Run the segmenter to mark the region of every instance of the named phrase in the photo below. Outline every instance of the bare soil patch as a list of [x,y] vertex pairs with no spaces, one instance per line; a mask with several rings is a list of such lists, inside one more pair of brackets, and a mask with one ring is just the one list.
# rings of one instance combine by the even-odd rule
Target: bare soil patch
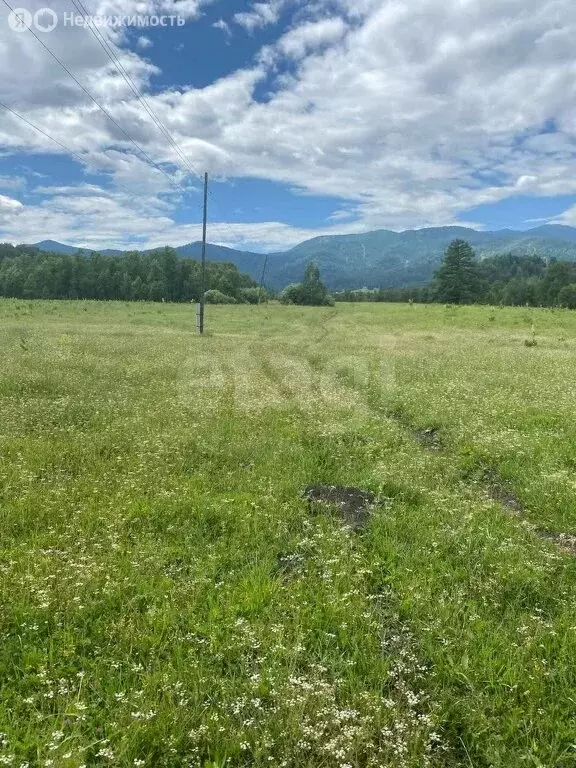
[[365,527],[369,519],[371,509],[376,502],[376,497],[373,492],[353,487],[322,485],[309,485],[302,492],[303,498],[308,501],[312,509],[318,504],[335,510],[346,525],[355,530],[360,530]]
[[409,416],[401,409],[395,409],[388,413],[389,417],[411,431],[414,438],[424,447],[431,451],[440,452],[444,451],[446,447],[442,438],[440,427],[416,427]]
[[492,499],[500,503],[513,514],[518,517],[523,517],[525,510],[524,506],[518,497],[511,488],[508,482],[503,479],[495,469],[491,468],[484,473],[484,480],[486,484],[486,494]]
[[536,532],[540,538],[551,541],[557,545],[559,549],[573,556],[576,556],[576,536],[564,533],[560,533],[542,529],[538,529]]
[[[502,504],[511,515],[525,520],[525,524],[529,524],[525,519],[525,507],[506,481],[501,477],[495,469],[491,468],[485,472],[484,477],[486,492],[489,498]],[[530,524],[529,526],[533,533],[541,539],[553,542],[558,548],[576,557],[576,536],[562,532],[551,531]]]

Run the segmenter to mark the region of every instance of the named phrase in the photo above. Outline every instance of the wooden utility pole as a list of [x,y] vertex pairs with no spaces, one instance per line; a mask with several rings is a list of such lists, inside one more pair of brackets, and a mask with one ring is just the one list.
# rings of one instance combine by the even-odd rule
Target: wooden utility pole
[[198,330],[201,336],[204,331],[205,288],[205,272],[206,250],[207,220],[208,185],[208,173],[204,174],[204,196],[203,219],[202,251],[201,256],[201,286],[200,301],[197,310],[198,317],[197,318]]
[[263,289],[265,275],[268,258],[268,254],[266,254],[265,257],[262,270],[260,283],[259,288],[258,301],[258,305],[260,305],[261,301],[261,297]]

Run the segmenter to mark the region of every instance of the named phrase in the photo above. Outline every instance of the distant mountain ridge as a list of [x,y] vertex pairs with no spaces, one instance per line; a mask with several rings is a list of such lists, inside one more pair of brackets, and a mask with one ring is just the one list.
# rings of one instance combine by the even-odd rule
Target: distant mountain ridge
[[[576,261],[576,228],[562,225],[543,225],[527,231],[503,230],[483,232],[460,226],[429,228],[399,232],[380,230],[359,234],[320,236],[304,242],[287,251],[267,254],[242,251],[213,244],[207,244],[207,259],[215,261],[229,261],[259,282],[266,259],[265,285],[278,289],[301,279],[306,263],[313,259],[320,268],[323,280],[331,290],[367,287],[395,287],[425,283],[429,281],[442,258],[445,249],[453,239],[460,238],[470,242],[480,258],[508,252],[518,255],[532,255]],[[68,254],[90,250],[47,240],[32,245],[42,250]],[[182,258],[199,258],[201,254],[201,242],[193,242],[174,248]],[[123,251],[108,249],[99,252],[108,255],[121,255]]]

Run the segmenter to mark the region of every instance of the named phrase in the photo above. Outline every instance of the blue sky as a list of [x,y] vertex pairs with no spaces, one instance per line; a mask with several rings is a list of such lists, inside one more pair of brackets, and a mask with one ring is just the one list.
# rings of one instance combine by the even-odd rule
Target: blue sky
[[[167,30],[151,29],[145,33],[153,44],[153,50],[149,50],[149,57],[162,70],[151,82],[153,91],[169,87],[187,87],[202,88],[238,69],[248,67],[263,45],[273,44],[290,20],[289,14],[283,13],[276,24],[250,31],[236,25],[232,35],[213,25],[225,20],[230,20],[238,12],[249,12],[250,4],[246,2],[237,2],[230,0],[222,1],[206,6],[200,18],[183,26]],[[137,29],[130,35],[132,44],[136,43],[139,33]]]
[[[576,68],[573,51],[576,16],[572,0],[413,0],[409,4],[395,0],[96,0],[83,4],[92,17],[179,14],[181,26],[99,26],[100,31],[184,155],[186,163],[162,134],[87,28],[64,25],[64,13],[74,10],[71,0],[50,3],[59,21],[54,31],[36,33],[146,154],[146,158],[77,86],[30,33],[10,28],[7,8],[0,12],[0,101],[64,144],[65,150],[0,108],[0,239],[16,242],[51,239],[97,248],[180,244],[200,237],[201,183],[193,170],[211,173],[210,240],[253,250],[282,249],[319,234],[463,224],[483,229],[526,229],[548,221],[576,225]],[[33,13],[45,4],[36,0],[23,0],[18,5]]]

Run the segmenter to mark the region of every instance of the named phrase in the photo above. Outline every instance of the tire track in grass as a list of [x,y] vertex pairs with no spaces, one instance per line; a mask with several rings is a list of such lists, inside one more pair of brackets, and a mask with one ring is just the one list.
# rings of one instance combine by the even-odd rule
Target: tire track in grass
[[[431,456],[437,469],[421,501],[399,501],[406,509],[406,523],[397,503],[392,506],[391,516],[378,516],[367,532],[373,545],[366,550],[369,562],[377,556],[391,559],[385,583],[403,595],[402,619],[414,622],[418,644],[437,666],[436,693],[444,711],[444,730],[451,745],[461,745],[457,765],[473,765],[477,768],[507,768],[523,764],[546,766],[574,766],[567,705],[569,667],[562,645],[571,642],[567,624],[574,621],[571,594],[576,598],[576,591],[570,581],[569,562],[547,554],[513,531],[515,527],[476,503],[475,498],[463,499],[458,487],[462,479],[449,445],[443,440],[441,453],[435,440],[418,440],[418,433],[441,435],[438,425],[427,429],[413,424],[404,413],[400,435],[409,431]],[[397,423],[387,393],[354,386],[363,391],[374,415]],[[469,633],[462,621],[480,622],[478,631]],[[422,504],[422,524],[415,523],[416,510]],[[541,682],[529,671],[535,667],[542,670]],[[492,542],[491,525],[502,532]],[[387,532],[389,542],[383,546],[381,532]],[[536,646],[532,650],[531,632]],[[490,587],[483,596],[483,586]]]
[[[444,750],[433,715],[433,703],[425,693],[423,661],[419,658],[408,625],[399,618],[398,599],[387,592],[372,593],[372,571],[359,536],[333,515],[304,515],[310,523],[305,534],[289,548],[283,542],[269,559],[272,582],[280,584],[276,608],[286,629],[301,633],[308,627],[312,634],[301,639],[306,651],[297,662],[290,679],[283,681],[283,668],[272,669],[273,654],[267,662],[266,675],[275,671],[280,683],[274,686],[275,721],[288,717],[288,708],[301,712],[302,731],[300,755],[283,754],[289,766],[337,766],[408,768],[456,766],[459,762],[450,758],[448,745]],[[374,448],[372,442],[359,439],[352,427],[366,413],[360,398],[350,398],[341,383],[327,375],[320,360],[313,373],[300,357],[283,348],[276,356],[257,342],[241,355],[234,352],[223,363],[214,399],[226,401],[226,419],[242,430],[242,424],[260,425],[266,439],[266,430],[273,422],[278,439],[277,454],[293,458],[299,479],[312,481],[320,475],[335,481],[356,474]],[[265,392],[275,391],[265,408],[254,410],[238,394],[237,378],[247,363]],[[266,751],[246,738],[243,764],[261,764]],[[327,421],[354,439],[343,441],[321,434]],[[272,697],[258,692],[254,694],[266,702]],[[294,466],[285,466],[286,474],[294,473]],[[249,621],[240,625],[248,631]]]
[[[527,509],[511,486],[510,482],[504,479],[496,468],[492,466],[482,466],[476,471],[463,471],[463,478],[472,489],[480,485],[480,491],[483,496],[499,504],[511,516],[521,521],[522,526],[542,540],[553,543],[562,551],[576,557],[576,536],[565,532],[556,531],[541,527],[531,522],[527,516]],[[449,453],[449,449],[442,435],[442,429],[438,426],[420,427],[415,424],[404,411],[394,410],[388,412],[389,417],[395,420],[410,431],[415,440],[425,449],[435,452]]]
[[[403,597],[393,592],[390,583],[378,574],[378,565],[363,542],[376,515],[387,514],[387,506],[393,500],[371,491],[360,491],[361,500],[370,502],[371,514],[363,515],[361,520],[350,519],[348,512],[340,508],[339,499],[333,497],[338,490],[353,490],[345,487],[316,485],[307,488],[304,496],[313,514],[334,506],[335,516],[331,516],[332,524],[338,529],[337,517],[343,516],[344,522],[342,530],[354,531],[354,549],[364,561],[369,580],[366,589],[366,596],[376,610],[381,637],[380,652],[386,658],[393,659],[389,675],[391,689],[395,696],[405,697],[408,708],[417,707],[416,719],[425,724],[437,712],[433,693],[436,684],[429,684],[425,679],[432,671],[421,654],[409,620],[401,608]],[[301,417],[300,434],[305,452],[318,457],[317,475],[308,474],[308,480],[329,480],[334,483],[350,481],[353,476],[365,473],[367,468],[374,466],[375,459],[374,452],[380,440],[362,434],[360,425],[356,425],[356,431],[345,431],[340,434],[322,434],[322,414],[303,411],[297,403],[295,406]],[[424,755],[422,765],[460,766],[466,755],[460,741],[444,735],[442,725],[437,722],[429,737],[429,755]],[[290,583],[301,578],[306,567],[306,558],[299,552],[292,551],[279,553],[274,572],[279,578]],[[398,765],[404,765],[401,731],[406,727],[401,718],[397,726],[385,730],[385,736],[393,742],[399,740],[397,753]],[[413,494],[407,488],[386,484],[386,490],[400,498],[412,498]],[[307,351],[306,358],[313,354],[315,372],[319,375],[325,374],[325,357]],[[416,692],[410,690],[409,680],[413,673],[421,683],[423,688]],[[346,458],[344,462],[337,461],[344,451]],[[384,764],[392,767],[397,764],[394,760]],[[366,658],[364,663],[371,667],[370,659]],[[319,488],[323,499],[317,499]],[[393,706],[393,695],[388,706]],[[338,385],[343,386],[338,376]]]
[[[393,586],[401,625],[412,625],[419,649],[434,662],[436,678],[431,684],[433,701],[439,701],[449,744],[462,746],[455,765],[473,764],[477,768],[510,768],[525,764],[552,766],[570,765],[568,723],[570,715],[566,697],[570,675],[565,656],[571,641],[562,622],[576,621],[569,616],[565,564],[546,555],[494,510],[462,495],[451,454],[434,456],[435,451],[417,452],[431,457],[421,462],[408,447],[405,424],[398,432],[399,458],[389,454],[378,457],[366,450],[366,465],[348,463],[340,476],[335,445],[326,443],[349,426],[332,427],[325,433],[320,416],[315,423],[307,412],[308,434],[305,451],[312,456],[318,443],[323,462],[318,467],[326,480],[363,483],[369,467],[381,466],[385,486],[391,487],[396,498],[389,515],[376,516],[357,542],[385,592]],[[342,376],[337,381],[360,393],[373,419],[359,419],[353,432],[360,438],[353,444],[371,446],[368,436],[378,419],[394,420],[389,412],[393,402],[391,391],[383,391],[372,382],[360,382],[356,376]],[[316,370],[326,373],[330,352],[307,347],[301,353],[313,357]],[[538,643],[542,638],[542,662],[550,666],[551,679],[546,678],[546,668],[540,665]],[[551,593],[548,586],[559,581],[564,587]],[[561,641],[555,641],[553,633],[560,633]],[[396,471],[399,479],[388,477]]]
[[[349,492],[345,497],[346,510],[341,508],[334,485],[328,489],[327,505],[318,496],[319,485],[307,489],[304,500],[308,503],[314,530],[322,531],[328,524],[334,535],[341,536],[343,549],[349,549],[357,561],[357,568],[363,585],[358,596],[365,604],[366,633],[370,634],[370,616],[376,615],[380,638],[380,657],[388,661],[387,682],[381,683],[383,691],[387,691],[384,706],[388,723],[380,735],[392,750],[384,764],[388,766],[427,765],[447,766],[460,764],[452,744],[444,744],[440,735],[441,729],[434,719],[434,703],[425,692],[423,682],[425,673],[423,660],[419,658],[409,625],[399,617],[399,600],[389,590],[375,589],[380,577],[372,574],[373,564],[366,559],[366,552],[362,542],[362,533],[370,523],[372,516],[384,507],[377,502],[390,501],[376,498],[376,493],[370,490],[353,494],[363,512],[359,515],[348,510]],[[308,481],[330,477],[335,484],[358,472],[359,467],[371,460],[375,442],[354,432],[331,411],[330,416],[336,418],[345,438],[322,435],[322,426],[327,415],[323,409],[310,408],[299,382],[294,382],[286,374],[286,356],[270,358],[259,348],[256,353],[261,354],[261,367],[267,379],[276,382],[299,420],[298,440],[302,445],[302,453],[311,458],[306,474]],[[320,568],[329,579],[335,578],[333,556],[314,561],[313,553],[297,549],[278,552],[272,570],[274,577],[293,587],[306,577],[310,568]],[[343,389],[339,381],[329,382],[320,356],[313,367],[314,376],[328,386],[320,386],[326,401],[331,404],[334,398],[325,389]],[[369,680],[380,662],[367,655],[362,659],[363,676]],[[367,765],[376,764],[380,748],[377,739],[370,749]],[[335,503],[336,516],[324,514]],[[306,374],[306,367],[297,364],[296,371]],[[414,752],[418,743],[422,751],[418,759]],[[311,387],[313,405],[318,387]],[[365,765],[359,753],[355,765]],[[345,644],[340,652],[347,657]],[[346,589],[355,591],[350,583]],[[351,657],[358,656],[349,649]]]
[[493,467],[487,467],[482,473],[481,485],[483,494],[499,504],[513,517],[518,519],[524,527],[540,539],[554,543],[559,549],[571,555],[576,557],[576,536],[563,532],[553,531],[536,525],[529,520],[526,507],[519,498],[509,482],[502,478],[497,469]]
[[[403,407],[390,407],[388,399],[379,389],[372,386],[373,381],[360,382],[353,372],[336,368],[333,372],[341,385],[362,394],[369,408],[383,414],[397,423],[410,432],[413,438],[426,450],[453,456],[444,436],[442,426],[438,424],[423,426],[416,423]],[[526,509],[508,482],[503,479],[495,467],[486,467],[484,481],[480,483],[483,495],[498,503],[511,515],[521,520],[523,527],[529,530],[541,540],[553,543],[564,552],[576,557],[576,536],[565,532],[542,527],[532,523],[526,515]],[[326,353],[308,352],[303,355],[312,362],[314,367],[319,370],[326,365]],[[321,339],[324,341],[329,332],[323,323]]]

